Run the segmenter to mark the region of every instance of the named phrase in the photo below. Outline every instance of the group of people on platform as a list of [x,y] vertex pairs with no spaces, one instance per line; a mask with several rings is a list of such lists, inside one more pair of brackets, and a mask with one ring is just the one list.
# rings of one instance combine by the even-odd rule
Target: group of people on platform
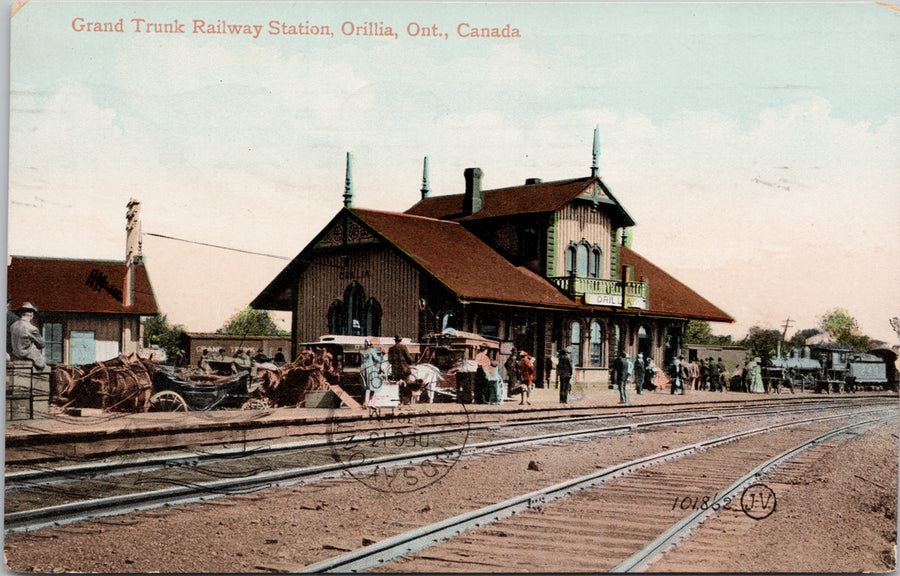
[[[677,356],[665,368],[665,373],[670,378],[670,394],[685,394],[687,390],[725,392],[729,385],[728,371],[722,359],[710,357],[693,362],[686,361],[683,356]],[[372,395],[380,389],[384,377],[380,369],[386,359],[391,368],[391,379],[411,387],[415,382],[411,369],[413,360],[398,334],[386,358],[379,347],[370,344],[363,354],[361,369],[366,392],[364,406],[369,404]],[[657,389],[656,380],[660,371],[652,357],[639,353],[633,359],[623,350],[614,360],[611,372],[612,383],[618,390],[621,404],[629,404],[629,388],[632,383],[638,395]],[[473,362],[477,365],[471,402],[481,404],[500,404],[503,400],[503,375],[499,363],[490,357],[487,347],[480,346]],[[505,368],[509,397],[520,395],[520,404],[531,404],[530,397],[535,385],[536,365],[534,357],[527,352],[513,347],[503,366]],[[569,351],[562,346],[557,356],[556,366],[560,403],[568,403],[573,384],[574,366]],[[757,358],[745,363],[742,372],[740,389],[747,392],[766,393],[761,373],[762,363]]]
[[652,391],[656,389],[656,380],[658,369],[652,357],[644,358],[643,353],[638,353],[637,357],[633,360],[622,350],[613,363],[612,377],[613,383],[618,389],[621,403],[625,404],[629,403],[628,395],[629,391],[628,384],[633,381],[637,394],[641,395],[645,390]]
[[[506,369],[508,381],[508,395],[521,394],[520,404],[531,404],[530,399],[530,395],[534,387],[536,372],[535,362],[533,357],[526,351],[517,351],[514,346],[504,365]],[[499,404],[502,398],[497,403]]]

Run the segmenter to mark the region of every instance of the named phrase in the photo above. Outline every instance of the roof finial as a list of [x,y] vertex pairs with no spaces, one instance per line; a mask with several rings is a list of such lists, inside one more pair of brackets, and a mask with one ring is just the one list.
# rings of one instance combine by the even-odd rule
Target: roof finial
[[429,177],[428,168],[428,156],[425,156],[423,166],[423,181],[421,190],[421,194],[422,200],[426,199],[430,193]]
[[353,197],[352,167],[352,154],[347,151],[346,162],[346,171],[345,188],[343,196],[343,203],[345,207],[349,207],[352,205]]
[[591,177],[599,177],[599,169],[598,162],[600,153],[599,148],[599,125],[596,125],[594,130],[593,151],[593,160],[591,168]]

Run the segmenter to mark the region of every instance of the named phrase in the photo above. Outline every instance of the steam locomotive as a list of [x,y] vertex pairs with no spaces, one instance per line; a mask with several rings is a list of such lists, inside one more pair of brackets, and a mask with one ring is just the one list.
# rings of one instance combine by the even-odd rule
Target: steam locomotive
[[850,392],[862,390],[884,390],[897,388],[897,377],[894,365],[896,354],[888,350],[893,358],[883,358],[878,355],[856,351],[849,348],[832,345],[815,345],[796,350],[789,357],[783,357],[773,360],[771,366],[766,369],[766,377],[776,389],[783,384],[792,387],[799,385],[801,390],[810,389],[819,392]]

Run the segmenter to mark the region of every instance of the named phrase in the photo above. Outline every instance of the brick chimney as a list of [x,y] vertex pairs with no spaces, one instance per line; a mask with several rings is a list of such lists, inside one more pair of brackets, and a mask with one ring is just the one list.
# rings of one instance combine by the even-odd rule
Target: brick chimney
[[125,261],[126,271],[123,290],[123,304],[130,307],[134,304],[135,270],[135,265],[142,262],[140,234],[141,232],[139,216],[141,208],[140,202],[132,198],[127,204],[126,223],[126,256]]
[[483,171],[479,168],[467,168],[464,172],[466,186],[463,204],[463,213],[469,215],[479,211],[483,207],[484,197],[482,189],[482,181]]

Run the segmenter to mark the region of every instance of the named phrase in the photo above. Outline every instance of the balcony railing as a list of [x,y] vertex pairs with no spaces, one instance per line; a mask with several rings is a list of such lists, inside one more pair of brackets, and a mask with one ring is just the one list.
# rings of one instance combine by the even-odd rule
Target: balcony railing
[[[605,279],[565,276],[563,277],[551,277],[547,279],[570,297],[582,296],[585,303],[590,305],[622,307],[623,286],[621,281]],[[649,308],[649,283],[645,282],[630,281],[624,283],[625,308],[636,308],[645,310]]]

